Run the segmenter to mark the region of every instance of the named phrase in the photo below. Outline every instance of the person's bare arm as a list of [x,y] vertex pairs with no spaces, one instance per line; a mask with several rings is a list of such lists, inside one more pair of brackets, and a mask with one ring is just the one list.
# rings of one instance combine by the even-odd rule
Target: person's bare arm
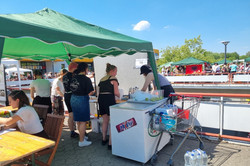
[[61,91],[59,87],[56,87],[56,90],[58,94],[62,97],[64,97],[64,95]]
[[142,89],[140,90],[142,91],[146,91],[152,80],[153,82],[154,78],[153,73],[148,73],[148,75],[147,75]]
[[118,82],[116,81],[112,81],[112,83],[114,87],[114,91],[115,97],[116,95],[119,99],[120,97],[120,95],[118,87]]
[[21,116],[15,115],[13,117],[5,118],[0,118],[0,124],[3,124],[9,127],[10,126],[11,126],[17,122],[19,120],[23,120],[19,117]]
[[35,89],[36,88],[32,87],[30,89],[30,95],[32,100],[34,100],[34,97]]

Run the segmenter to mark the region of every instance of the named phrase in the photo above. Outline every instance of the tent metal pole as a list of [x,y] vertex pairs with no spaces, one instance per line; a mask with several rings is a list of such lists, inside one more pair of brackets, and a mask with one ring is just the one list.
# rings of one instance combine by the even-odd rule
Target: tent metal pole
[[18,78],[19,90],[21,90],[21,82],[20,71],[19,67],[20,69],[19,61],[17,64],[17,68]]
[[158,77],[157,69],[155,60],[154,53],[152,52],[147,52],[151,68],[152,68],[153,72],[156,85],[157,89],[160,90],[160,85]]
[[3,53],[4,44],[5,38],[4,37],[0,37],[0,64],[1,62],[1,61]]

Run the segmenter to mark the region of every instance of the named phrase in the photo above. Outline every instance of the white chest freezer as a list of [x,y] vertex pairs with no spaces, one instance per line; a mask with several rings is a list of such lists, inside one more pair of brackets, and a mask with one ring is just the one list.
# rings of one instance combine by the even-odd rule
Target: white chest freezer
[[[156,103],[143,103],[127,102],[118,104],[110,107],[110,121],[112,141],[112,154],[122,157],[134,160],[142,163],[146,163],[153,155],[155,153],[155,149],[160,136],[155,136],[157,137],[150,136],[148,130],[149,124],[151,117],[147,112],[152,110],[162,105],[167,100],[163,100]],[[170,135],[164,131],[158,150],[159,151],[168,143],[170,139]]]

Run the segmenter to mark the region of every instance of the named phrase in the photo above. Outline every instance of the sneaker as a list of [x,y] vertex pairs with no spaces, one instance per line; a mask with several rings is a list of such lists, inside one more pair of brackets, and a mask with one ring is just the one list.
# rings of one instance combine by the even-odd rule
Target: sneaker
[[90,141],[85,140],[81,142],[80,141],[78,145],[80,146],[78,147],[82,147],[91,145],[93,143]]
[[75,138],[79,137],[79,134],[75,132],[72,132],[70,136],[70,137]]
[[88,140],[88,136],[85,135],[84,140]]

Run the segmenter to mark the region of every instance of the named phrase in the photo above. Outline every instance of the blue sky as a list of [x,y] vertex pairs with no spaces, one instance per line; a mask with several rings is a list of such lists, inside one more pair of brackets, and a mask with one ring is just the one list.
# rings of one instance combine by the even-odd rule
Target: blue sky
[[236,52],[244,56],[250,49],[250,0],[6,0],[1,2],[0,9],[0,14],[25,13],[32,13],[46,7],[59,12],[98,26],[134,37],[152,42],[154,48],[161,50],[169,46],[180,46],[184,44],[185,39],[192,39],[200,35],[203,42],[203,48],[208,51],[217,52],[224,52],[224,46],[220,41],[229,40],[230,42],[227,48],[227,52]]

